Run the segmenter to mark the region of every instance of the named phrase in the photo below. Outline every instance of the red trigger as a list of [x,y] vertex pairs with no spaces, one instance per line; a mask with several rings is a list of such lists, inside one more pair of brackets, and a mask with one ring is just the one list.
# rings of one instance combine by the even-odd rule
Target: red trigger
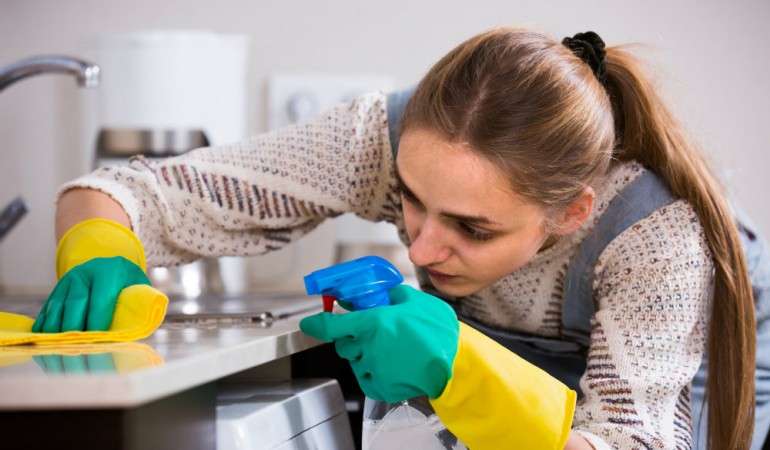
[[337,299],[336,297],[327,295],[323,295],[322,297],[323,305],[323,311],[326,312],[332,312],[334,303]]

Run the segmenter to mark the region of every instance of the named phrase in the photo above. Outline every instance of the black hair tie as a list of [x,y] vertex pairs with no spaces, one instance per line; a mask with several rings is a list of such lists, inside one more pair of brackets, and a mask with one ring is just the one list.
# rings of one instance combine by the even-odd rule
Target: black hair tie
[[605,44],[598,34],[592,31],[582,33],[578,33],[571,37],[566,37],[562,40],[562,44],[568,47],[573,53],[590,66],[597,79],[604,85],[606,80]]

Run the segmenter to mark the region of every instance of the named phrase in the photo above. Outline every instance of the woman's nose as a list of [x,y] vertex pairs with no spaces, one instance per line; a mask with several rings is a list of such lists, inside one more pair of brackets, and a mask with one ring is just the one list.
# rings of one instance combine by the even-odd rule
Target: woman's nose
[[418,266],[427,266],[445,261],[451,253],[451,250],[443,238],[446,234],[441,232],[440,227],[424,222],[416,237],[412,241],[408,253],[410,261]]

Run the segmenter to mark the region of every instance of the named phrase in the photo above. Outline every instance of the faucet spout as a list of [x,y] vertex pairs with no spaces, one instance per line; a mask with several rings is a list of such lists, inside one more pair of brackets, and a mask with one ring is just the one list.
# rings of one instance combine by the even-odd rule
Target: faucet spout
[[[46,73],[61,73],[74,76],[81,87],[91,88],[98,86],[100,69],[97,65],[74,57],[59,55],[42,55],[25,59],[0,68],[0,91],[19,80],[34,75]],[[0,242],[29,209],[27,203],[21,198],[17,198],[0,211]]]
[[0,213],[0,242],[5,236],[28,211],[29,208],[26,202],[20,197],[18,197],[5,207]]
[[29,58],[16,62],[0,68],[0,91],[19,80],[34,75],[46,73],[62,73],[74,76],[81,87],[91,88],[98,86],[99,82],[100,69],[98,65],[74,57],[57,55],[43,55]]

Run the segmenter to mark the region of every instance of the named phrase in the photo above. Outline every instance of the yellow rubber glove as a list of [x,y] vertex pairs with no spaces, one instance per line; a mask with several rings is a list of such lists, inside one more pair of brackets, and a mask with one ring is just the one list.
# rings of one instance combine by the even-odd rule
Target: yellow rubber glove
[[32,328],[33,332],[55,333],[65,331],[104,331],[108,329],[112,320],[118,296],[124,288],[135,285],[151,285],[145,273],[146,265],[144,252],[139,240],[131,230],[113,221],[98,218],[84,221],[71,228],[61,239],[57,249],[56,265],[59,281],[41,310]]
[[452,375],[440,397],[429,400],[439,417],[449,430],[471,449],[480,450],[508,448],[563,450],[569,435],[576,401],[576,393],[544,371],[531,364],[471,327],[461,323],[458,348],[453,365]]
[[57,278],[61,279],[71,268],[98,257],[105,257],[122,256],[140,267],[142,271],[146,271],[146,264],[144,251],[141,243],[137,236],[128,228],[116,222],[107,219],[95,218],[78,223],[67,231],[60,241],[57,249],[56,258]]

